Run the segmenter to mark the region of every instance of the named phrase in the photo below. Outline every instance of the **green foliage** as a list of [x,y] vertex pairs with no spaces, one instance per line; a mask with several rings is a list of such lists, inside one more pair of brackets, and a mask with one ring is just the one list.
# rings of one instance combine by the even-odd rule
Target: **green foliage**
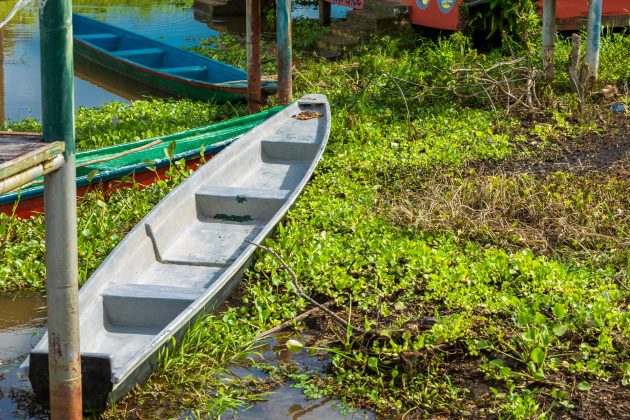
[[[244,104],[232,104],[216,105],[184,99],[178,100],[170,100],[155,99],[138,101],[128,104],[113,101],[98,108],[79,108],[76,117],[76,142],[78,150],[88,150],[177,132],[226,119],[237,117],[246,113]],[[41,131],[41,124],[36,120],[29,119],[17,122],[10,122],[4,126],[3,130],[24,131]]]
[[600,66],[598,70],[598,77],[603,80],[609,83],[617,83],[620,85],[628,84],[630,81],[630,66],[625,65],[623,61],[618,58],[623,57],[630,49],[630,35],[627,29],[622,32],[609,32],[601,38],[600,53]]
[[[89,276],[120,241],[168,192],[172,188],[181,182],[189,173],[183,161],[178,161],[167,171],[167,180],[161,180],[145,188],[134,183],[132,179],[123,179],[119,181],[128,188],[115,191],[106,197],[99,191],[88,193],[80,200],[77,211],[78,252],[79,264],[79,283],[83,284]],[[42,214],[28,219],[16,219],[0,213],[0,257],[2,261],[0,268],[0,292],[20,290],[43,290],[45,286],[45,260],[44,219]]]
[[[197,46],[191,47],[192,51],[240,68],[247,68],[247,53],[245,47],[245,37],[229,34],[222,34],[201,41]],[[300,18],[293,21],[292,31],[293,37],[294,59],[299,60],[308,56],[312,56],[316,37],[329,32],[329,28],[320,26],[315,21],[304,18]],[[274,39],[263,36],[261,40],[261,53],[262,71],[266,74],[275,74],[277,70],[277,59]]]
[[[487,2],[474,7],[467,6],[464,2],[460,7],[466,23],[466,30],[471,33],[477,32],[486,33],[488,38],[494,35],[507,36],[518,38],[523,28],[522,21],[524,16],[535,16],[537,19],[536,10],[536,3],[532,0],[490,0]],[[537,25],[530,25],[530,29],[534,29]]]

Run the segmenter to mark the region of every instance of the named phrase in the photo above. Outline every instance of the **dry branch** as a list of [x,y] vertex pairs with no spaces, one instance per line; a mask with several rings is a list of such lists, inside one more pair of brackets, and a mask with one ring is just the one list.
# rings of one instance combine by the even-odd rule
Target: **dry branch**
[[356,331],[361,334],[365,333],[365,331],[359,327],[353,326],[339,316],[325,305],[321,304],[305,293],[299,283],[297,275],[293,269],[286,263],[282,257],[273,250],[263,245],[257,244],[248,240],[245,241],[261,249],[270,254],[279,261],[282,266],[289,272],[292,278],[292,283],[295,289],[295,293],[302,298],[308,301],[322,311],[327,314],[337,323],[346,329],[351,329],[352,331]]

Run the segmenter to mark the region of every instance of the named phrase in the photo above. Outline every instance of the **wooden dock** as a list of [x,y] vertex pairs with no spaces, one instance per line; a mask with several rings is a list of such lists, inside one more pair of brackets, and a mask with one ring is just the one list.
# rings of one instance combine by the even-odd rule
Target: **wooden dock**
[[0,132],[0,194],[16,189],[30,182],[39,177],[57,169],[63,164],[64,142],[45,143],[40,141],[40,134],[34,133]]

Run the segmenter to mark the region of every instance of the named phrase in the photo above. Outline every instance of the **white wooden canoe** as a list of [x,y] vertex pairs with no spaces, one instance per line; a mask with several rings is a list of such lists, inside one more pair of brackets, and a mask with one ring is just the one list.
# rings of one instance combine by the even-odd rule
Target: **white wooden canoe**
[[[286,213],[306,185],[323,153],[329,135],[331,118],[327,99],[322,95],[307,95],[246,134],[203,166],[164,198],[121,242],[94,273],[79,292],[84,409],[97,411],[126,394],[135,384],[142,383],[157,366],[159,351],[175,337],[180,338],[198,314],[214,310],[234,289],[251,260],[256,247],[248,242],[261,243]],[[36,395],[44,404],[48,404],[48,339],[45,335],[33,350],[24,365]],[[303,119],[297,117],[316,113],[319,117]]]

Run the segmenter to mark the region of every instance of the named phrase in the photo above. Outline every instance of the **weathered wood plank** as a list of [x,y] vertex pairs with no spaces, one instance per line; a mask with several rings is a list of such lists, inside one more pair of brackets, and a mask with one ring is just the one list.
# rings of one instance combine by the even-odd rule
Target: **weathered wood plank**
[[39,135],[35,133],[0,133],[0,180],[5,179],[20,172],[24,171],[43,162],[50,160],[64,151],[64,146],[63,142],[59,142],[45,143],[38,141]]

